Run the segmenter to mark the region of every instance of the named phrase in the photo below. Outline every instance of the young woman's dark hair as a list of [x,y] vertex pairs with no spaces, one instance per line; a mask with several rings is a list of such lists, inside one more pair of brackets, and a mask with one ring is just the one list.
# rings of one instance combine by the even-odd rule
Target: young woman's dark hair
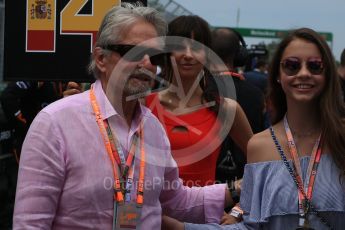
[[171,21],[168,26],[168,31],[167,36],[178,36],[192,39],[199,42],[208,47],[210,47],[211,43],[211,32],[209,28],[209,24],[202,18],[196,15],[189,15],[187,16],[180,16]]
[[343,123],[345,116],[345,109],[341,94],[341,90],[339,78],[337,72],[334,58],[330,49],[325,39],[312,29],[306,28],[300,28],[289,33],[282,41],[278,47],[272,59],[269,71],[269,91],[268,98],[273,109],[272,124],[274,124],[282,120],[287,110],[286,97],[281,85],[277,81],[280,75],[280,69],[282,56],[286,48],[293,40],[300,39],[313,43],[317,46],[321,54],[324,67],[324,73],[326,80],[325,86],[323,91],[320,95],[318,101],[318,112],[320,116],[321,125],[323,136],[323,141],[328,147],[335,162],[341,171],[341,175],[345,178],[345,128]]
[[[173,46],[171,47],[168,45],[177,44],[176,37],[188,38],[196,41],[202,44],[207,48],[211,47],[212,43],[212,36],[210,28],[208,23],[202,18],[196,15],[189,15],[185,16],[180,16],[171,21],[168,26],[167,41],[167,50],[173,50]],[[212,77],[209,69],[206,62],[206,65],[203,70],[204,70],[204,78],[200,80],[200,85],[203,91],[202,99],[208,102],[215,101],[216,105],[210,108],[217,113],[219,108],[219,94],[217,90],[211,90],[207,87],[210,85],[216,85],[216,84]],[[167,74],[166,79],[170,81],[174,73],[170,62],[168,62],[166,74]],[[208,50],[204,50],[206,51],[207,60],[209,60]],[[171,39],[175,39],[175,41],[169,40],[169,36],[175,36]],[[182,39],[178,41],[182,43]]]

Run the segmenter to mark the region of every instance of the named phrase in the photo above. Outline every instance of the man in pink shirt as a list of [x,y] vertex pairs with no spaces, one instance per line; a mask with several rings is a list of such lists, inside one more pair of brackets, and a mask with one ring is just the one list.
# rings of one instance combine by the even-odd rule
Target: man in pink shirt
[[146,92],[152,84],[152,78],[158,65],[164,65],[163,43],[156,37],[165,35],[167,25],[155,9],[126,4],[121,7],[114,7],[106,15],[100,27],[91,62],[89,68],[97,79],[89,91],[62,99],[44,108],[35,119],[31,126],[24,143],[21,157],[14,215],[14,229],[150,229],[161,229],[161,214],[165,213],[182,221],[198,223],[218,223],[223,213],[224,205],[233,203],[225,185],[217,185],[201,188],[187,188],[181,184],[175,162],[170,153],[170,144],[160,123],[148,109],[139,103],[136,95]]

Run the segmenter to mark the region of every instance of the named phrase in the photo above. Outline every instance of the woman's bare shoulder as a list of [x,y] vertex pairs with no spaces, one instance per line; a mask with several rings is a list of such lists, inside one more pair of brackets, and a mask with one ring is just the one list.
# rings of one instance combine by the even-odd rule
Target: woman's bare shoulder
[[223,98],[225,106],[227,106],[227,107],[232,109],[235,110],[239,105],[237,101],[230,98]]
[[224,108],[226,113],[231,114],[233,115],[231,116],[235,116],[235,114],[243,114],[245,115],[243,110],[239,103],[235,100],[228,98],[223,98],[224,104]]
[[271,133],[269,129],[267,129],[263,131],[254,135],[249,141],[247,147],[247,159],[248,163],[252,163],[270,161],[280,160],[280,157],[278,153],[277,155],[277,150],[273,140],[272,137]]

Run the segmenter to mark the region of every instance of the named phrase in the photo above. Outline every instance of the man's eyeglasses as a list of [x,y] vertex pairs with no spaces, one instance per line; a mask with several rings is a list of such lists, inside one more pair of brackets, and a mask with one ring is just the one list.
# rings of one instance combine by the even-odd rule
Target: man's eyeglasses
[[[287,58],[281,62],[282,67],[282,71],[287,75],[290,76],[297,75],[297,73],[301,70],[302,66],[302,61],[298,58],[294,57],[291,57]],[[321,60],[318,58],[310,58],[310,59],[306,61],[306,65],[309,72],[314,75],[319,75],[323,73],[324,67],[322,60]]]
[[[151,64],[155,65],[164,66],[166,63],[167,58],[167,54],[162,50],[141,46],[134,45],[120,44],[111,44],[101,47],[104,49],[106,49],[117,53],[126,60],[128,61],[135,62],[141,61],[145,55],[148,55],[150,59]],[[126,55],[130,50],[135,48],[135,50],[131,53],[132,54]]]

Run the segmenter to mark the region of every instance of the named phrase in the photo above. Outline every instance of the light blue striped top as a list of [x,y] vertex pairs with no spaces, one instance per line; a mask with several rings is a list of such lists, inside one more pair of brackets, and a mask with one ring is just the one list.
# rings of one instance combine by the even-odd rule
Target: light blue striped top
[[[223,229],[231,230],[238,229],[260,229],[287,230],[296,229],[298,225],[298,195],[297,188],[291,176],[282,161],[272,161],[268,162],[260,162],[246,165],[245,168],[240,204],[244,212],[243,222],[233,225],[222,226],[214,224],[185,224],[185,230],[199,230],[210,229],[208,230]],[[329,154],[323,154],[318,169],[313,191],[312,204],[331,225],[333,229],[345,229],[345,182],[341,183],[339,176],[339,170]],[[320,220],[316,215],[310,213],[309,218],[311,227],[318,230],[329,229]],[[302,175],[304,180],[306,174],[310,157],[301,157],[301,163]],[[289,165],[293,166],[291,160]]]

